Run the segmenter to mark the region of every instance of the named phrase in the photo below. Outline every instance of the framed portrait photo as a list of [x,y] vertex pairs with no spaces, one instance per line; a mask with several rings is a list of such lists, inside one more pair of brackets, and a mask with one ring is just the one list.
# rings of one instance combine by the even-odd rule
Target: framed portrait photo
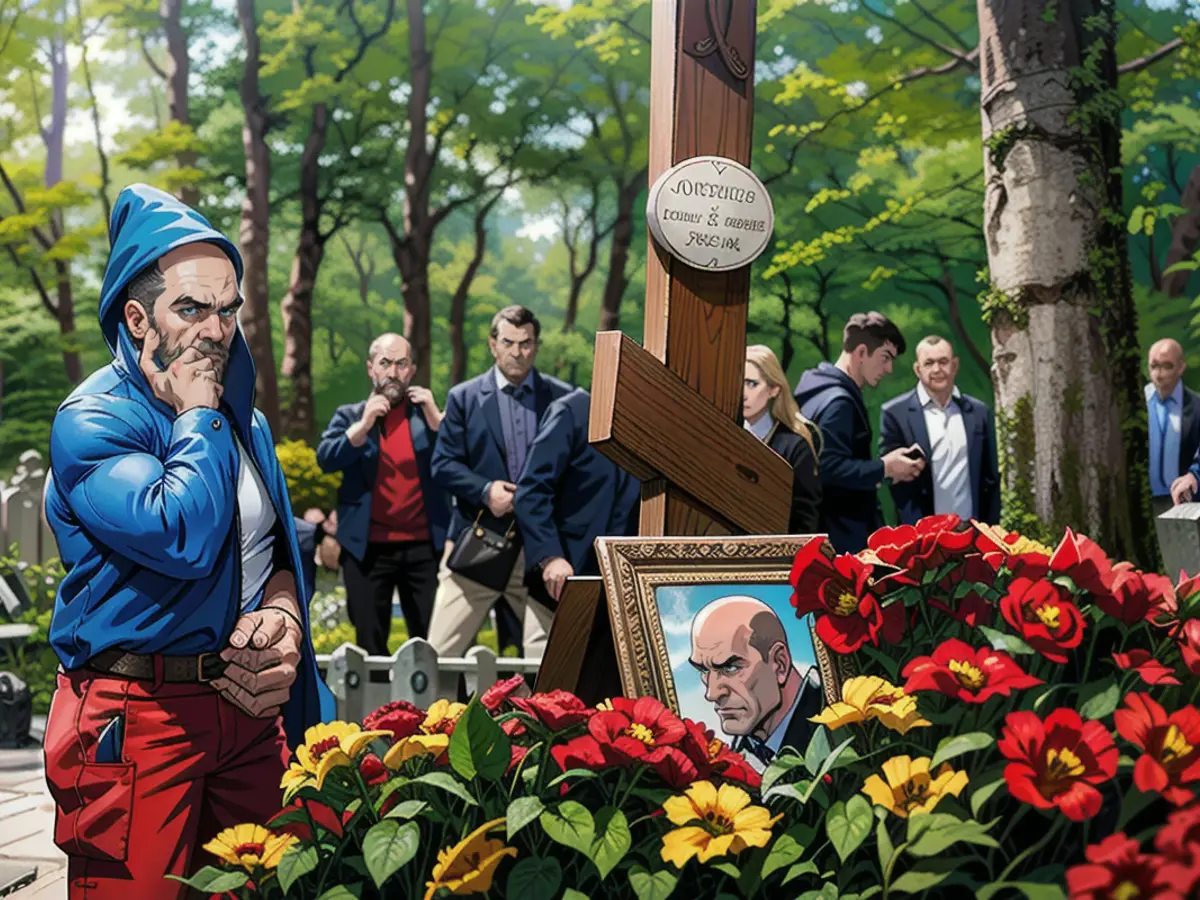
[[840,686],[850,673],[844,658],[831,653],[816,636],[811,615],[795,616],[789,574],[796,553],[811,538],[797,536],[599,538],[596,545],[610,615],[622,689],[627,696],[654,696],[680,716],[704,723],[714,734],[764,767],[785,744],[803,753],[816,727],[807,720],[840,697]]

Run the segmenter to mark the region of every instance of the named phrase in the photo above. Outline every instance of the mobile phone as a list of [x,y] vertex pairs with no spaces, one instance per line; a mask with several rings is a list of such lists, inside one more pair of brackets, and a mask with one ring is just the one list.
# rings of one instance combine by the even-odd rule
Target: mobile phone
[[123,716],[119,715],[111,719],[101,732],[98,738],[95,754],[94,762],[100,764],[122,763],[123,741]]
[[924,458],[924,452],[920,446],[914,446],[907,449],[905,455],[910,459],[915,460]]

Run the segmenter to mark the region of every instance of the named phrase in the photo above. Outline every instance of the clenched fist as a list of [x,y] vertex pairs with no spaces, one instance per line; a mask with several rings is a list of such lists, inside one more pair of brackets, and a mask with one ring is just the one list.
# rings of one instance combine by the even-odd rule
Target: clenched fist
[[288,699],[301,657],[300,645],[302,638],[295,622],[283,612],[268,606],[241,616],[238,620],[228,646],[220,655],[228,664],[222,676],[212,682],[212,686],[231,702],[253,717],[269,718],[278,715],[283,705]]

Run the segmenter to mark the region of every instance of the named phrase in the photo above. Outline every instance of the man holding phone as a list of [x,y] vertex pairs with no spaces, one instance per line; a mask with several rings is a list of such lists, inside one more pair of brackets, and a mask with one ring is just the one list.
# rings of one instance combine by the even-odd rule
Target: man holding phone
[[893,481],[890,486],[900,524],[914,524],[923,517],[939,514],[956,514],[964,520],[972,519],[997,525],[1000,513],[1000,488],[993,412],[982,401],[961,393],[954,383],[960,362],[949,342],[940,336],[928,336],[917,345],[914,371],[918,379],[917,387],[884,404],[881,414],[880,453],[885,454],[898,449],[925,460],[927,465],[915,479],[905,482]]

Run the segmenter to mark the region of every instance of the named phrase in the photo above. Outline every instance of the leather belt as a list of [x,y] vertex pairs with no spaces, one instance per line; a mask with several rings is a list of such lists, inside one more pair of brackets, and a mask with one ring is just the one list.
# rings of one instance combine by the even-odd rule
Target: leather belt
[[[217,652],[180,656],[160,656],[162,663],[162,681],[166,683],[206,683],[221,677],[227,665]],[[130,653],[117,650],[106,650],[95,655],[85,664],[85,668],[107,675],[140,680],[156,680],[155,655]]]

